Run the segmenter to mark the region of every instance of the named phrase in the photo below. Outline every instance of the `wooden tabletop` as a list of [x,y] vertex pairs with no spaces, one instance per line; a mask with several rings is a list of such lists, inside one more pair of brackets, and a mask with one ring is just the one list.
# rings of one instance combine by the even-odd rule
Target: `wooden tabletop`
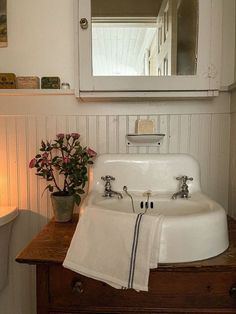
[[[16,258],[16,261],[20,263],[34,264],[51,263],[61,264],[64,260],[78,221],[78,214],[75,214],[71,222],[63,223],[57,223],[52,219],[42,230],[29,244]],[[191,270],[193,269],[200,268],[207,271],[211,270],[214,271],[226,269],[236,269],[236,221],[230,218],[228,219],[229,225],[230,245],[227,251],[213,258],[198,262],[171,264],[159,264],[159,268],[153,271],[157,271],[165,269],[166,271],[175,269],[175,271]]]

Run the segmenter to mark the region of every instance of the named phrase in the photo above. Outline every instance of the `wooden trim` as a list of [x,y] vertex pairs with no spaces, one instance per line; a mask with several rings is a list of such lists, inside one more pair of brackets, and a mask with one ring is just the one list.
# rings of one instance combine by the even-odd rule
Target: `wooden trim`
[[126,91],[114,92],[110,91],[106,92],[92,91],[93,92],[87,91],[81,91],[79,95],[75,95],[84,101],[133,101],[138,102],[136,101],[154,100],[158,99],[159,100],[175,100],[198,99],[206,99],[215,97],[219,96],[219,92],[216,90],[208,91],[156,91],[158,92],[152,91]]
[[36,274],[37,294],[37,314],[42,314],[49,313],[49,279],[48,281],[49,275],[49,266],[46,264],[42,265],[37,265],[36,270]]
[[[200,314],[198,313],[205,314],[235,314],[235,309],[199,309],[171,308],[145,309],[141,309],[119,308],[115,308],[110,307],[106,308],[87,308],[87,309],[76,312],[68,311],[64,312],[60,311],[61,312],[55,311],[50,311],[50,314],[77,314],[81,313],[86,314],[140,314]],[[46,314],[48,313],[43,313]]]
[[0,89],[0,97],[3,96],[41,96],[46,95],[53,96],[70,95],[74,95],[74,90],[67,89],[69,90],[61,89]]
[[236,90],[236,82],[234,82],[234,83],[228,86],[228,91],[232,92],[232,91]]

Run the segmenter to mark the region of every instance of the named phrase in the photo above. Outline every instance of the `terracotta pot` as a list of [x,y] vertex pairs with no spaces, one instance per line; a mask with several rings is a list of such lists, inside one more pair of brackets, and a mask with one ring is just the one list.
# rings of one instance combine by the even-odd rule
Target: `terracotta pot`
[[67,222],[71,220],[72,219],[75,203],[75,199],[73,195],[69,195],[65,196],[63,195],[59,195],[56,193],[52,193],[51,196],[52,205],[56,222]]

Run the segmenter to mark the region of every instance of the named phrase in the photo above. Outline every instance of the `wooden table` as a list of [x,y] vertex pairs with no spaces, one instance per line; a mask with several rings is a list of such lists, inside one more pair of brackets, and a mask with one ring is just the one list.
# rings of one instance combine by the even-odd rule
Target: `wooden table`
[[226,252],[214,258],[198,262],[171,264],[160,264],[158,268],[150,272],[149,292],[138,292],[131,290],[117,290],[104,283],[80,275],[62,267],[63,262],[78,221],[78,215],[74,215],[73,220],[67,223],[57,223],[51,220],[43,229],[17,257],[16,261],[20,263],[35,264],[37,269],[37,314],[76,313],[134,313],[138,314],[157,313],[206,313],[210,314],[223,313],[236,313],[236,221],[229,218],[230,246]]

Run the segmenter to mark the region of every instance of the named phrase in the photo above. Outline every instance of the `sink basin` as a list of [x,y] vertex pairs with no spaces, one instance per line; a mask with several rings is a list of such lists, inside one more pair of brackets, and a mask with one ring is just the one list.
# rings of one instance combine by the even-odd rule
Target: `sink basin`
[[[156,215],[161,214],[165,216],[179,216],[198,215],[206,213],[206,210],[211,211],[213,206],[213,202],[209,200],[207,202],[207,198],[202,195],[198,193],[194,193],[189,200],[182,199],[172,200],[170,195],[167,194],[165,195],[154,196],[149,199],[153,204],[153,208],[148,208],[146,213],[150,215]],[[124,195],[123,199],[119,199],[114,197],[110,198],[105,198],[100,194],[95,194],[90,199],[89,204],[99,206],[106,209],[131,213],[132,209],[130,198]],[[145,204],[141,209],[141,202],[146,199],[143,196],[132,193],[134,202],[135,213],[141,213],[145,211]]]
[[13,220],[18,216],[18,209],[16,207],[10,206],[6,206],[1,208],[0,209],[0,226],[7,224]]
[[[146,192],[150,191],[150,196],[146,213],[148,215],[163,215],[163,220],[160,241],[159,263],[169,263],[188,262],[206,259],[217,255],[226,250],[229,244],[228,237],[227,217],[224,209],[217,203],[202,193],[200,186],[200,170],[197,162],[189,155],[178,154],[153,155],[131,154],[113,155],[100,155],[96,161],[93,171],[89,194],[85,201],[84,206],[91,206],[114,211],[120,211],[124,213],[131,213],[133,212],[131,199],[122,191],[124,185],[128,187],[129,192],[133,198],[135,213],[145,212],[145,203],[147,200]],[[171,199],[172,194],[179,190],[179,183],[175,178],[182,175],[192,176],[195,179],[189,183],[190,198],[186,199]],[[116,197],[103,197],[104,187],[104,183],[100,178],[105,175],[111,175],[115,177],[115,181],[112,181],[112,189],[116,191],[122,192],[124,198],[120,199]]]

